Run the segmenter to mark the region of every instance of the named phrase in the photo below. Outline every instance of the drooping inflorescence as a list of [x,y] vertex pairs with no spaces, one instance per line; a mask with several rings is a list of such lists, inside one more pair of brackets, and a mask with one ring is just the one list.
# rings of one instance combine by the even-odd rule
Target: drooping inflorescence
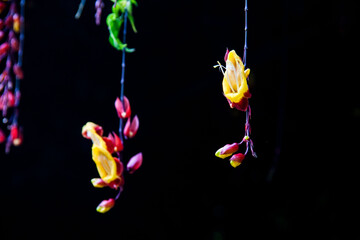
[[[135,136],[139,127],[139,120],[137,116],[131,117],[131,109],[129,100],[124,94],[125,70],[125,52],[134,52],[134,49],[128,49],[126,42],[126,36],[127,20],[129,20],[135,33],[136,31],[132,14],[132,4],[137,5],[136,0],[115,0],[112,9],[112,13],[109,14],[106,20],[110,34],[109,39],[110,44],[118,50],[122,50],[122,57],[120,87],[120,96],[115,99],[115,107],[119,121],[118,135],[114,132],[110,133],[107,137],[104,137],[102,127],[94,123],[89,122],[82,127],[82,134],[86,139],[91,139],[93,143],[92,150],[92,157],[97,167],[100,177],[91,180],[94,187],[101,188],[107,186],[114,189],[118,189],[119,191],[116,197],[104,200],[97,206],[97,212],[104,213],[109,211],[114,205],[123,190],[124,180],[123,172],[126,171],[131,174],[133,173],[142,165],[143,157],[141,152],[132,157],[126,164],[126,169],[124,169],[124,161],[122,152],[124,151],[124,141]],[[96,0],[95,4],[96,12],[95,16],[96,24],[100,25],[101,14],[104,3],[100,0]],[[75,18],[79,18],[86,0],[82,0]],[[122,36],[123,40],[120,42],[120,30],[123,26]]]
[[10,1],[0,1],[0,82],[0,109],[2,116],[2,121],[0,124],[0,144],[5,142],[5,152],[9,153],[11,145],[16,146],[21,145],[23,138],[22,128],[18,125],[20,96],[20,82],[24,77],[22,66],[23,45],[24,35],[24,14],[25,0],[18,1],[16,0]]
[[[227,49],[224,59],[226,64],[225,68],[220,62],[213,67],[219,67],[223,75],[223,79],[222,83],[223,93],[227,100],[231,108],[235,108],[246,113],[245,132],[244,136],[240,142],[229,144],[227,144],[216,151],[215,155],[223,159],[231,156],[230,163],[234,168],[240,165],[250,150],[253,156],[254,157],[258,157],[254,151],[253,142],[250,137],[251,129],[250,123],[251,113],[251,109],[249,103],[249,99],[251,98],[251,94],[249,90],[248,83],[250,73],[250,69],[246,69],[246,55],[248,46],[247,45],[247,0],[245,0],[245,39],[243,60],[236,54],[235,50],[229,51]],[[239,146],[245,143],[245,153],[235,153],[239,150]]]
[[[132,174],[141,166],[143,158],[141,152],[132,157],[127,163],[125,170],[124,167],[123,158],[121,153],[124,149],[124,142],[115,132],[109,133],[107,137],[103,135],[103,128],[95,123],[89,122],[82,127],[82,136],[93,141],[92,151],[92,158],[96,165],[100,178],[93,178],[91,181],[92,185],[97,188],[109,187],[119,191],[115,198],[111,198],[108,200],[103,200],[97,208],[97,212],[104,213],[112,208],[123,190],[124,180],[123,172],[126,171]],[[131,138],[135,137],[139,127],[139,121],[136,115],[131,121],[131,111],[129,102],[125,96],[127,105],[123,105],[117,97],[115,103],[115,108],[119,117],[123,119],[127,119],[127,123],[124,128],[123,131],[125,139]]]

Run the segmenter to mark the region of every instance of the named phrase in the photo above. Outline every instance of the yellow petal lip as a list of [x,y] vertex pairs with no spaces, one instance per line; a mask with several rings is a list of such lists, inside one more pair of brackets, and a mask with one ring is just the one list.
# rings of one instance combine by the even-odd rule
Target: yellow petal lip
[[107,150],[107,146],[105,142],[102,137],[98,133],[96,130],[99,127],[96,123],[89,122],[83,126],[82,131],[83,136],[92,140],[93,144],[92,149],[92,158],[95,163],[97,167],[98,172],[101,178],[104,182],[109,183],[115,180],[119,177],[117,173],[117,165],[114,158],[112,157],[111,153]]
[[231,166],[235,168],[239,166],[241,163],[236,161],[230,161]]

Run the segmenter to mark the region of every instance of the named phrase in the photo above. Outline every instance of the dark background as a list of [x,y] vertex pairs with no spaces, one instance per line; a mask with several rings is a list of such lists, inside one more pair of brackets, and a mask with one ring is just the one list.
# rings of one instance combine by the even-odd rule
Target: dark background
[[133,10],[138,34],[128,31],[128,44],[137,51],[126,55],[126,71],[125,94],[130,100],[133,112],[139,116],[140,126],[137,136],[125,143],[124,159],[142,151],[144,158],[143,166],[133,175],[125,175],[125,190],[113,209],[104,215],[96,212],[95,208],[102,200],[116,196],[115,190],[93,188],[89,179],[99,176],[91,157],[91,142],[81,137],[81,128],[88,120],[103,126],[106,134],[118,128],[118,120],[113,104],[120,91],[121,53],[110,46],[105,19],[110,10],[111,1],[105,1],[101,26],[96,26],[94,19],[94,1],[88,0],[80,20],[73,19],[80,1],[60,1],[28,0],[26,7],[26,24],[24,58],[25,78],[21,85],[22,95],[20,122],[24,129],[24,141],[22,146],[11,149],[10,155],[5,155],[1,146],[2,198],[1,225],[3,239],[55,238],[64,239],[252,239],[268,238],[289,239],[345,239],[357,224],[349,219],[357,218],[353,206],[358,177],[355,173],[354,163],[358,161],[356,124],[360,116],[356,71],[358,59],[354,46],[358,33],[356,8],[345,1],[249,1],[248,28],[248,66],[251,70],[250,82],[252,115],[251,124],[257,159],[248,156],[240,167],[233,169],[226,161],[213,156],[216,150],[226,144],[238,141],[243,137],[245,114],[229,108],[221,89],[222,73],[212,67],[218,60],[222,62],[226,48],[233,49],[241,56],[244,42],[244,1],[138,1],[139,6]]

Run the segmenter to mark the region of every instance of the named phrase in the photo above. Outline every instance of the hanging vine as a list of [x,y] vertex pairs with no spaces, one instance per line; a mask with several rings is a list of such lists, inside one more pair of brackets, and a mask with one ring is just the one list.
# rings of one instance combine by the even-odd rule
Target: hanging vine
[[18,1],[14,0],[10,1],[0,1],[0,67],[1,71],[0,78],[0,108],[2,115],[2,121],[0,124],[0,144],[5,142],[5,152],[9,153],[11,146],[19,146],[23,140],[23,132],[18,123],[19,117],[20,91],[20,83],[24,76],[22,68],[23,45],[24,41],[24,22],[25,0]]
[[[132,174],[142,165],[143,157],[141,152],[132,157],[127,163],[125,168],[122,153],[124,150],[124,140],[135,137],[139,127],[139,120],[137,116],[131,117],[131,109],[129,100],[124,94],[125,72],[125,60],[126,52],[133,52],[134,50],[127,47],[126,39],[128,19],[135,33],[136,30],[132,13],[133,5],[137,6],[136,0],[115,0],[112,8],[112,12],[107,16],[106,21],[109,31],[109,43],[116,49],[122,51],[122,70],[120,82],[120,96],[115,99],[115,108],[119,121],[118,133],[112,132],[107,136],[103,136],[103,131],[102,127],[92,122],[86,123],[82,129],[82,136],[93,141],[92,150],[92,158],[96,165],[100,178],[94,178],[90,181],[95,188],[109,187],[118,191],[116,196],[107,200],[103,200],[96,209],[99,213],[104,213],[108,211],[115,205],[115,201],[119,198],[123,190],[124,180],[124,170]],[[99,25],[104,4],[102,0],[95,0],[95,7],[96,10],[95,19],[96,24]],[[82,0],[75,17],[79,18],[84,7],[86,0]],[[122,41],[120,33],[121,27],[123,27],[122,36]]]
[[[249,102],[251,95],[248,85],[250,69],[246,69],[246,61],[248,45],[247,44],[247,17],[248,9],[247,0],[245,0],[245,6],[244,10],[245,14],[245,38],[244,45],[243,60],[236,54],[235,49],[229,52],[227,49],[224,59],[227,66],[223,66],[220,62],[213,67],[219,67],[223,75],[222,88],[223,86],[223,92],[231,108],[235,108],[246,113],[245,130],[245,134],[241,141],[226,145],[216,151],[215,155],[218,157],[223,159],[229,157],[230,164],[235,168],[241,164],[250,150],[253,157],[257,157],[256,153],[255,153],[252,139],[250,138],[251,128],[250,124],[251,114],[251,110]],[[245,153],[236,153],[244,142],[245,146]]]

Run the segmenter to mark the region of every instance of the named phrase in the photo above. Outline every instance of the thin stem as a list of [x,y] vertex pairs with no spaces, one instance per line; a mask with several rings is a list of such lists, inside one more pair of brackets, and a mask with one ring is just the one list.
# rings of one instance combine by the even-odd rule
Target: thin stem
[[81,15],[86,2],[86,0],[81,0],[81,1],[79,5],[78,10],[75,16],[76,19],[79,19]]
[[120,196],[123,190],[123,187],[119,187],[119,191],[115,198],[116,201]]
[[[125,47],[122,51],[122,71],[120,85],[121,85],[120,94],[120,99],[123,104],[124,95],[124,91],[125,73],[125,55],[126,51]],[[123,44],[126,44],[126,37],[127,21],[127,17],[128,13],[126,8],[124,14],[124,18],[123,37]],[[124,142],[123,139],[122,126],[123,128],[123,120],[124,119],[120,118],[119,125],[119,136],[122,142]]]
[[248,46],[247,43],[247,15],[248,9],[247,0],[245,0],[245,6],[244,10],[245,14],[245,27],[244,29],[245,33],[244,50],[243,59],[244,69],[246,66],[246,59]]
[[[25,0],[21,0],[20,3],[20,29],[19,42],[18,59],[17,63],[19,67],[22,67],[23,59],[24,37],[25,39],[25,29],[24,25],[25,19]],[[21,80],[20,79],[16,77],[15,90],[15,94],[18,94],[18,91],[20,91],[20,84]],[[16,96],[16,107],[18,107],[19,103],[19,98],[20,97]]]

